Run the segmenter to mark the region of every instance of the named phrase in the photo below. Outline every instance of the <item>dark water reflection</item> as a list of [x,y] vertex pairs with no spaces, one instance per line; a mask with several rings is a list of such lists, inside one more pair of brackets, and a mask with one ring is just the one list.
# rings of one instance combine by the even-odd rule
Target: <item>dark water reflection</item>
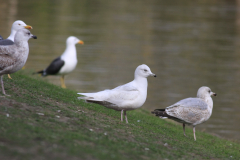
[[[204,85],[209,86],[214,92],[218,93],[218,97],[214,97],[214,107],[213,114],[209,121],[197,127],[197,129],[217,134],[223,137],[240,140],[240,115],[240,101],[239,97],[240,91],[240,52],[240,2],[236,1],[166,1],[153,0],[143,1],[131,1],[127,0],[113,1],[83,0],[84,1],[64,0],[49,1],[45,0],[38,1],[24,0],[0,0],[0,32],[3,37],[7,37],[10,31],[10,27],[13,21],[20,19],[33,26],[32,33],[38,36],[38,40],[30,40],[30,54],[25,69],[39,70],[47,66],[52,59],[60,55],[65,50],[65,41],[68,36],[73,35],[84,41],[85,45],[77,45],[79,63],[75,71],[66,78],[66,84],[68,88],[83,92],[97,91],[108,88],[112,88],[132,80],[134,71],[137,66],[144,63],[150,67],[153,73],[159,76],[155,79],[150,76],[149,81],[148,98],[143,108],[150,110],[168,106],[183,98],[196,96],[197,89]],[[48,77],[48,81],[59,85],[59,77]]]

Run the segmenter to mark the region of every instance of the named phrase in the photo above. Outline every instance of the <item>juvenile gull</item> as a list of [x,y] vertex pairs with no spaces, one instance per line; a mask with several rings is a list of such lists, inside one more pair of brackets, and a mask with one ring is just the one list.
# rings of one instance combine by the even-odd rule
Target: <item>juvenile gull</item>
[[71,72],[75,69],[76,66],[78,61],[77,58],[77,54],[75,45],[78,43],[80,44],[84,44],[84,42],[73,36],[71,36],[67,38],[66,43],[66,48],[62,55],[53,60],[49,66],[46,69],[36,72],[42,74],[42,76],[53,75],[62,75],[60,81],[61,79],[61,86],[62,88],[66,88],[64,78],[65,75]]
[[[23,21],[19,20],[15,21],[12,25],[11,32],[10,36],[6,39],[4,40],[2,36],[0,34],[0,45],[13,45],[14,41],[14,39],[16,32],[20,29],[24,29],[24,28],[28,29],[32,29],[32,27],[28,25],[26,25]],[[12,79],[9,74],[8,73],[8,77],[11,79]]]
[[193,127],[194,139],[196,142],[195,130],[195,126],[204,122],[208,120],[210,117],[212,113],[213,105],[213,101],[211,97],[212,96],[216,96],[217,94],[212,92],[210,88],[208,87],[202,86],[204,87],[200,87],[197,93],[197,97],[195,98],[188,98],[181,100],[178,102],[170,106],[165,109],[155,109],[152,113],[161,118],[168,118],[178,122],[183,123],[183,129],[185,137],[185,124],[192,125]]
[[29,30],[25,29],[19,29],[15,35],[14,42],[14,44],[12,45],[0,45],[0,71],[2,90],[3,94],[6,94],[4,88],[3,79],[3,75],[6,74],[10,74],[15,72],[21,69],[24,65],[25,64],[28,57],[29,51],[28,41],[31,37],[32,38],[36,39],[37,37],[31,34]]
[[150,69],[147,65],[143,64],[141,65],[140,65],[136,68],[134,76],[134,80],[126,84],[117,87],[111,90],[106,90],[98,92],[92,93],[77,93],[86,97],[77,97],[80,99],[85,99],[87,103],[88,102],[96,103],[105,106],[105,107],[119,111],[121,111],[121,121],[123,121],[123,111],[124,113],[127,124],[128,122],[126,112],[127,111],[136,109],[140,107],[145,103],[147,95],[147,89],[148,85],[147,78],[148,76],[152,76],[156,77],[156,75],[152,73]]

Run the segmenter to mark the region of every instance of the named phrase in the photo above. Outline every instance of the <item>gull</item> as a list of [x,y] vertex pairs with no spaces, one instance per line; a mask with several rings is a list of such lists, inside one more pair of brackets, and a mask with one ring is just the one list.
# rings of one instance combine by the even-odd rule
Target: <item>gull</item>
[[148,76],[152,76],[156,77],[157,76],[153,73],[152,73],[150,69],[147,65],[143,64],[137,67],[134,74],[134,80],[126,84],[117,87],[111,90],[106,90],[98,92],[92,93],[77,93],[84,96],[85,97],[78,97],[78,99],[82,99],[86,100],[86,102],[96,103],[104,106],[108,108],[113,109],[117,111],[121,111],[121,121],[123,121],[123,111],[124,113],[127,124],[128,122],[126,112],[127,111],[136,109],[140,107],[145,103],[147,96],[147,89],[148,85],[147,78]]
[[29,52],[28,40],[31,38],[32,38],[36,39],[37,37],[31,34],[29,30],[25,29],[19,29],[15,35],[14,42],[14,44],[10,45],[0,45],[0,72],[1,80],[2,92],[5,96],[6,94],[4,88],[3,79],[3,75],[6,74],[10,74],[15,72],[19,70],[23,67],[27,60]]
[[193,127],[194,140],[196,141],[195,130],[195,126],[204,122],[208,120],[210,117],[212,113],[213,105],[213,101],[211,97],[212,96],[216,96],[217,94],[211,91],[212,90],[208,87],[204,86],[198,89],[197,96],[196,98],[188,98],[181,100],[178,102],[164,109],[155,109],[152,113],[161,118],[168,118],[183,124],[184,137],[185,135],[186,137],[185,130],[185,124],[192,125]]
[[20,29],[25,29],[23,28],[28,29],[32,29],[32,26],[27,25],[23,22],[24,21],[19,20],[15,21],[12,25],[11,29],[11,33],[9,37],[5,40],[4,41],[2,37],[2,41],[0,41],[0,45],[11,45],[13,44],[16,32]]
[[[16,32],[20,29],[25,29],[23,28],[28,29],[32,29],[32,26],[26,25],[23,21],[19,20],[15,21],[12,25],[11,32],[10,36],[6,39],[4,40],[2,36],[0,34],[0,45],[13,45],[14,41],[14,39]],[[10,75],[8,73],[8,77],[11,79],[12,79]]]
[[65,75],[71,72],[75,69],[76,66],[78,61],[77,58],[77,54],[75,45],[78,43],[80,44],[84,44],[84,42],[73,36],[71,36],[67,38],[66,43],[66,48],[62,55],[53,60],[47,68],[43,70],[36,72],[39,73],[43,76],[52,75],[61,75],[61,86],[62,88],[66,88],[64,78]]

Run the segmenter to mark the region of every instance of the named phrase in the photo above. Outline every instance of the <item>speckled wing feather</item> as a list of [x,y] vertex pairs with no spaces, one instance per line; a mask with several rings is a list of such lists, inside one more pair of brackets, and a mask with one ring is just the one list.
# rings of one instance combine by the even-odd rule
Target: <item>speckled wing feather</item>
[[[197,124],[203,122],[208,116],[208,104],[199,98],[186,98],[188,99],[184,99],[170,106],[165,109],[166,113],[171,116],[177,118],[173,120],[175,120],[181,122],[181,123],[184,122],[188,124]],[[169,118],[171,119],[170,116]]]
[[4,70],[5,68],[14,64],[15,62],[12,56],[12,53],[8,47],[4,46],[0,46],[0,71]]

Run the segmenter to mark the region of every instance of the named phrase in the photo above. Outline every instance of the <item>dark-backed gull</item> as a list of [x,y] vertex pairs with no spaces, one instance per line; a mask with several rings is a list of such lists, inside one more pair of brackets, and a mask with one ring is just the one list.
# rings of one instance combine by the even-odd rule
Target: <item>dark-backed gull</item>
[[67,74],[71,72],[75,69],[76,66],[78,61],[77,58],[77,54],[75,45],[78,43],[80,44],[84,44],[84,42],[73,36],[71,36],[67,38],[66,43],[66,48],[62,55],[53,60],[47,68],[43,70],[36,72],[39,73],[43,76],[52,75],[61,75],[61,86],[62,88],[66,88],[64,77]]

